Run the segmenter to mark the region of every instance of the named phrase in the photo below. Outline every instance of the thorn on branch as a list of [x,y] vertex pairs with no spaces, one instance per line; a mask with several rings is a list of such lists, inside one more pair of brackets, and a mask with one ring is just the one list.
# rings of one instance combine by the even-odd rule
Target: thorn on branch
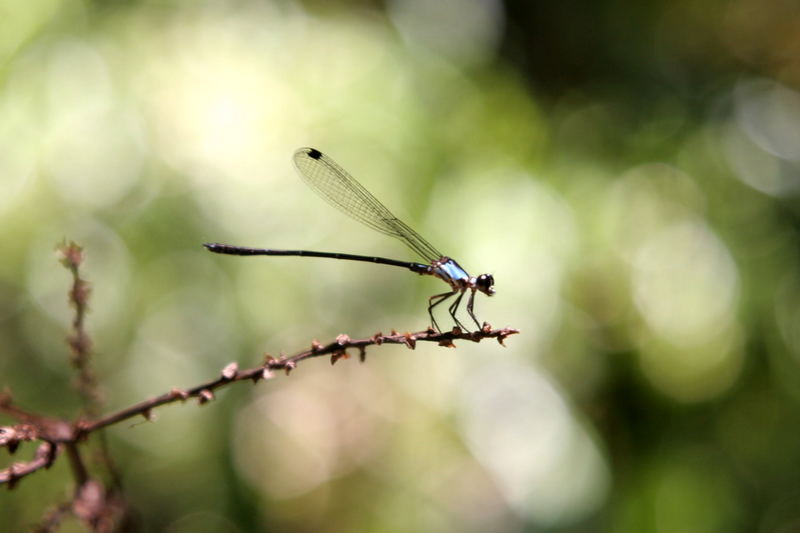
[[223,368],[221,374],[223,378],[229,381],[234,379],[237,375],[238,371],[238,363],[234,362],[231,362]]
[[338,360],[343,358],[346,359],[349,357],[345,350],[342,350],[334,352],[331,355],[331,365],[334,365]]
[[408,348],[412,350],[415,349],[416,345],[416,338],[413,334],[409,333],[406,333],[403,337],[404,343]]
[[446,339],[443,339],[438,342],[438,346],[446,347],[451,348],[455,348],[456,346],[452,341],[452,339],[448,338],[444,338]]
[[210,389],[204,389],[200,391],[198,396],[200,405],[203,405],[215,399],[215,395]]
[[169,394],[172,398],[177,399],[184,401],[190,397],[189,392],[183,389],[178,388],[174,388],[170,390]]

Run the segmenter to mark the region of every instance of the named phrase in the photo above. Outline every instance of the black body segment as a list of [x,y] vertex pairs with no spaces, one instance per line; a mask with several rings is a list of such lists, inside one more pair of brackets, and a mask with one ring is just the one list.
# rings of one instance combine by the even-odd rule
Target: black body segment
[[422,274],[427,274],[431,267],[428,265],[412,262],[408,262],[373,256],[366,256],[342,253],[330,252],[322,252],[302,250],[283,250],[251,248],[230,245],[217,243],[207,243],[203,245],[210,251],[221,254],[244,256],[295,256],[327,258],[368,262],[403,267],[415,272]]

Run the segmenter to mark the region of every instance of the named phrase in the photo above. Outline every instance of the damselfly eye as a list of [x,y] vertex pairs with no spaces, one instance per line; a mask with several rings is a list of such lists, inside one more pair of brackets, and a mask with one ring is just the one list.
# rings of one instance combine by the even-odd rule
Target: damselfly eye
[[495,289],[493,288],[494,282],[494,277],[490,274],[482,274],[477,278],[476,285],[479,290],[487,295],[491,295],[495,293]]

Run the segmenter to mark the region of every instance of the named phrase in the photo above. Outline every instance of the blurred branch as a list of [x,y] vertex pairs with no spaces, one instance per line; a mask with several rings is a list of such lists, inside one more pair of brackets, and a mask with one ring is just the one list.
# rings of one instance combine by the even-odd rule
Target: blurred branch
[[102,485],[96,481],[89,481],[82,485],[70,501],[59,504],[49,510],[38,524],[31,529],[36,533],[46,533],[57,530],[60,526],[62,521],[69,516],[75,516],[91,527],[92,532],[107,532],[131,530],[130,518],[127,512],[127,506],[119,494],[105,491]]
[[52,464],[56,457],[58,449],[57,446],[49,442],[42,442],[37,449],[33,459],[29,461],[14,463],[7,468],[0,470],[0,484],[7,484],[10,489],[13,489],[17,482],[23,478],[41,469],[49,468]]
[[[60,255],[60,261],[72,274],[73,281],[68,297],[70,305],[76,310],[72,323],[72,331],[67,340],[71,350],[71,362],[78,372],[76,387],[82,398],[87,416],[94,418],[98,416],[102,407],[102,395],[91,365],[91,340],[85,329],[85,319],[88,307],[88,300],[91,290],[87,281],[82,278],[79,270],[84,258],[83,249],[74,242],[63,243],[57,248]],[[104,466],[108,472],[114,485],[119,488],[121,480],[110,454],[105,434],[98,434],[99,445],[95,460]],[[88,479],[79,475],[82,463],[79,453],[75,450],[69,455],[80,486]]]
[[[106,488],[103,483],[92,477],[82,454],[81,445],[85,435],[75,430],[76,424],[66,420],[56,419],[28,412],[12,404],[10,392],[3,392],[0,396],[0,411],[18,420],[19,424],[0,428],[0,447],[5,447],[13,454],[22,442],[41,441],[32,461],[15,463],[0,472],[0,483],[13,488],[20,479],[52,464],[60,451],[66,450],[75,484],[75,490],[70,501],[57,506],[46,514],[36,531],[50,531],[56,529],[66,515],[71,514],[81,520],[93,531],[116,531],[127,519],[127,505],[121,494],[119,479],[110,456],[104,436],[100,433],[99,461],[112,478],[112,488]],[[71,272],[73,280],[67,299],[75,311],[72,323],[72,330],[67,339],[70,348],[72,365],[77,371],[76,388],[82,399],[86,416],[95,417],[102,410],[98,384],[91,366],[91,341],[85,329],[85,321],[90,291],[89,284],[81,278],[79,268],[83,260],[83,249],[74,243],[58,245],[61,263]]]
[[[72,501],[66,504],[66,508],[95,531],[112,531],[126,519],[127,506],[121,492],[121,479],[113,462],[104,432],[98,434],[99,446],[94,460],[103,466],[111,479],[111,488],[107,489],[101,482],[91,477],[78,444],[83,436],[73,430],[73,437],[62,445],[66,450],[76,486]],[[76,388],[82,398],[86,415],[92,418],[99,416],[102,406],[102,397],[91,363],[91,340],[85,329],[85,319],[91,290],[87,281],[80,276],[80,267],[84,258],[83,249],[74,242],[58,246],[61,263],[71,272],[73,282],[67,298],[75,311],[71,333],[67,338],[71,353],[70,361],[77,371]],[[44,530],[56,528],[64,514],[63,505],[57,507],[41,525]],[[71,430],[76,425],[70,424]]]
[[87,281],[81,278],[79,268],[83,261],[83,249],[73,242],[60,244],[57,249],[60,255],[60,261],[72,274],[73,282],[69,294],[70,305],[76,310],[72,323],[72,331],[67,340],[71,350],[71,362],[78,372],[76,387],[82,398],[87,415],[94,418],[100,412],[101,400],[96,378],[90,365],[91,347],[91,341],[85,330],[84,324],[88,305],[88,300],[91,290]]
[[36,533],[46,533],[57,530],[62,520],[71,513],[72,503],[63,503],[56,506],[46,513],[41,522],[36,526],[32,528],[32,531]]

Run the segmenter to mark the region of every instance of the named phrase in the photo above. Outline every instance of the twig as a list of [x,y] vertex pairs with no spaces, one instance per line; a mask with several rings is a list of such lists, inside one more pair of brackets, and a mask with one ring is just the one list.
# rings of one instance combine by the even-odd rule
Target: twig
[[81,278],[79,268],[83,261],[83,249],[73,242],[59,244],[60,261],[72,274],[73,282],[69,294],[69,301],[75,312],[72,323],[72,331],[67,340],[71,350],[71,362],[78,372],[76,387],[81,395],[87,415],[94,417],[98,415],[101,405],[101,397],[95,376],[90,365],[91,347],[91,341],[84,327],[89,297],[91,290],[87,281]]
[[77,446],[77,442],[72,441],[65,443],[64,447],[65,447],[76,483],[78,489],[87,483],[89,479],[89,474]]
[[21,443],[26,442],[42,441],[31,461],[14,463],[10,466],[0,471],[0,485],[7,484],[11,490],[20,479],[39,470],[50,467],[60,450],[62,443],[76,441],[77,435],[71,423],[67,421],[46,417],[30,413],[12,404],[10,392],[5,391],[0,396],[0,411],[20,421],[17,425],[0,427],[0,446],[8,449],[11,454],[15,453]]
[[68,421],[47,417],[28,412],[12,404],[10,393],[6,392],[0,394],[0,411],[20,421],[19,425],[2,427],[4,434],[0,440],[0,447],[8,447],[12,453],[20,442],[37,440],[55,443],[69,442],[75,440],[76,436],[72,423]]
[[[102,395],[91,365],[91,340],[85,328],[85,318],[87,313],[89,296],[91,291],[88,282],[81,277],[80,270],[84,257],[82,248],[73,242],[63,243],[58,247],[61,262],[72,274],[73,281],[68,297],[70,304],[76,311],[72,323],[72,331],[67,340],[71,350],[71,362],[78,372],[76,387],[82,398],[86,415],[91,418],[96,418],[102,410]],[[106,468],[112,483],[118,489],[121,485],[121,478],[112,460],[105,434],[101,432],[97,436],[99,444],[93,459]],[[83,486],[88,479],[84,464],[77,449],[71,449],[69,454],[78,485]]]
[[365,360],[367,346],[387,344],[402,344],[413,350],[418,341],[437,343],[441,346],[454,347],[453,340],[467,340],[475,342],[490,338],[497,339],[501,345],[507,336],[519,333],[519,330],[508,328],[493,330],[487,325],[479,332],[463,332],[457,328],[449,332],[439,333],[429,329],[421,332],[400,334],[393,330],[389,336],[378,333],[366,339],[352,339],[343,333],[334,340],[324,346],[314,339],[311,348],[290,357],[281,356],[277,358],[267,355],[263,365],[240,371],[236,363],[231,363],[222,370],[220,377],[202,384],[186,389],[174,389],[166,393],[115,412],[96,420],[79,422],[77,428],[80,434],[85,435],[121,421],[140,415],[150,421],[153,408],[175,402],[195,398],[202,404],[214,399],[214,391],[229,384],[246,380],[257,381],[261,379],[270,379],[274,370],[284,370],[288,375],[302,361],[331,354],[331,363],[348,356],[346,350],[352,348],[358,348],[360,361]]
[[[340,359],[348,357],[347,349],[357,349],[361,361],[365,360],[367,347],[388,344],[400,344],[414,350],[417,342],[434,342],[443,347],[454,347],[454,341],[461,340],[476,342],[492,338],[501,344],[509,336],[519,333],[517,329],[506,328],[495,330],[486,325],[480,332],[463,332],[456,327],[451,332],[438,333],[430,329],[425,331],[401,334],[393,331],[388,335],[378,333],[369,338],[353,339],[343,334],[325,345],[313,340],[310,348],[291,356],[273,357],[267,354],[263,365],[240,371],[236,363],[229,364],[221,372],[219,377],[187,389],[174,389],[164,394],[138,403],[94,420],[81,420],[76,423],[34,415],[14,406],[8,393],[0,394],[0,411],[23,422],[15,426],[0,427],[0,447],[15,448],[22,441],[44,441],[37,451],[36,459],[26,463],[19,463],[0,471],[0,484],[11,484],[37,470],[49,467],[56,455],[61,445],[69,445],[68,450],[73,458],[74,446],[90,434],[113,424],[138,416],[151,420],[153,409],[163,405],[196,397],[201,405],[214,399],[214,391],[230,384],[247,380],[257,381],[272,378],[274,371],[283,370],[288,374],[305,360],[329,355],[332,365]],[[88,477],[82,462],[72,464],[78,487],[86,485]]]
[[[48,513],[37,527],[36,531],[50,531],[56,529],[66,514],[72,514],[82,521],[93,531],[112,531],[127,518],[127,506],[119,490],[119,479],[108,451],[104,435],[100,432],[99,460],[106,468],[114,484],[114,489],[106,489],[102,482],[92,477],[83,458],[79,445],[85,434],[76,431],[74,423],[64,420],[54,419],[28,412],[12,404],[10,392],[2,392],[0,396],[0,411],[17,419],[20,423],[14,426],[0,427],[0,447],[7,447],[12,454],[23,441],[42,441],[32,461],[15,463],[0,472],[0,483],[13,488],[20,479],[52,464],[60,450],[66,450],[75,483],[75,490],[70,502],[59,505]],[[76,388],[83,401],[85,415],[95,418],[102,409],[98,385],[91,367],[91,341],[85,329],[85,321],[90,291],[88,283],[80,277],[79,268],[83,260],[82,248],[73,243],[58,246],[62,264],[71,271],[73,282],[69,294],[69,303],[75,310],[71,332],[67,339],[71,352],[70,361],[77,371]]]
[[17,482],[23,478],[39,470],[49,468],[55,459],[57,454],[58,447],[50,442],[42,442],[37,449],[32,460],[25,462],[17,462],[4,469],[0,470],[0,484],[7,484],[9,489],[13,489]]

